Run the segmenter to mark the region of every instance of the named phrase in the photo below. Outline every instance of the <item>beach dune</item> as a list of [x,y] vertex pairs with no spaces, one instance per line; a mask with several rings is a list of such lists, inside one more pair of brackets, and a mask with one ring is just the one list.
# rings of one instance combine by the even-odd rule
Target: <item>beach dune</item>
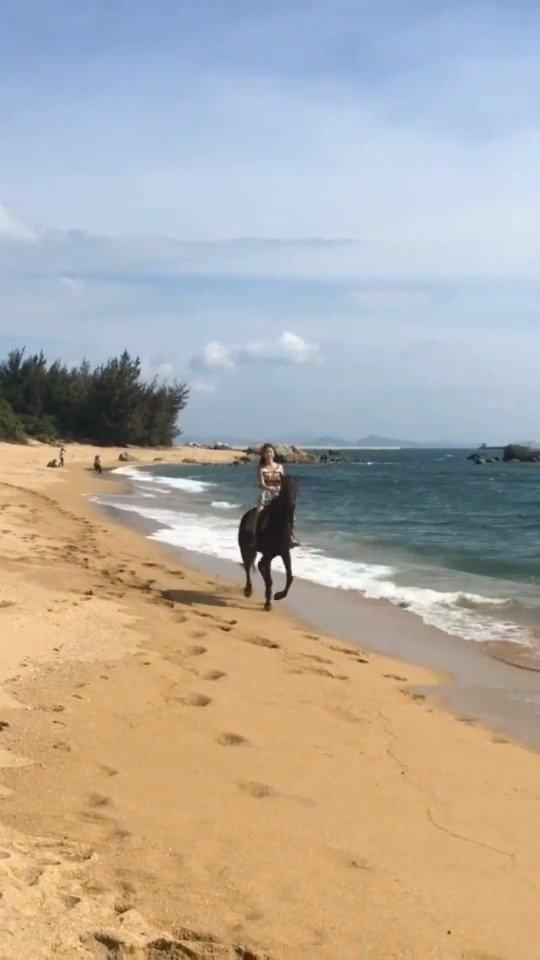
[[[540,938],[539,896],[538,759],[535,752],[463,717],[450,716],[419,690],[439,680],[432,672],[373,654],[360,620],[357,647],[318,633],[278,611],[264,615],[259,600],[245,600],[238,587],[186,568],[172,553],[109,520],[89,498],[98,486],[121,482],[91,470],[94,454],[100,452],[104,468],[118,465],[119,452],[68,444],[64,470],[47,470],[51,448],[2,445],[0,589],[0,799],[1,957],[6,960],[57,958],[209,958],[219,960],[531,960]],[[178,448],[172,451],[130,451],[139,461],[201,459],[230,462],[236,452]]]

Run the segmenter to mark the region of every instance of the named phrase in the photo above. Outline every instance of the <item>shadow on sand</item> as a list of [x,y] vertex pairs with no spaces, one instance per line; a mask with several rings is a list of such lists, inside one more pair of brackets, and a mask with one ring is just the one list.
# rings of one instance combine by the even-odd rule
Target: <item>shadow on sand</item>
[[162,597],[167,600],[186,605],[193,605],[202,604],[212,606],[227,607],[229,603],[227,598],[221,595],[201,590],[172,589],[162,590]]

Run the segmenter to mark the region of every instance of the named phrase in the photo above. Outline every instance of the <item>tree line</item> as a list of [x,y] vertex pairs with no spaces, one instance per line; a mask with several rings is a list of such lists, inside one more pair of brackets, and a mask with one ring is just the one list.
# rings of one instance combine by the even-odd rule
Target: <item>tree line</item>
[[0,363],[0,439],[22,442],[28,436],[47,441],[56,439],[86,441],[102,445],[125,445],[168,446],[179,433],[178,417],[186,405],[189,393],[186,383],[176,382],[171,385],[157,379],[147,380],[142,376],[140,359],[131,357],[127,351],[94,367],[85,359],[77,366],[69,367],[58,360],[49,363],[43,352],[27,355],[25,349],[14,349]]

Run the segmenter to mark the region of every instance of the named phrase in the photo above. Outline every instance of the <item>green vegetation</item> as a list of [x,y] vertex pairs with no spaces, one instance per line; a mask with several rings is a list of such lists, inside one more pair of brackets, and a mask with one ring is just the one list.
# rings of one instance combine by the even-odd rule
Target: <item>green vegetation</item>
[[155,379],[148,381],[142,380],[140,358],[131,358],[127,352],[94,368],[85,360],[78,366],[69,368],[59,361],[49,363],[42,352],[26,356],[24,348],[10,352],[0,364],[0,439],[22,442],[27,435],[43,440],[56,439],[85,441],[107,445],[170,445],[179,432],[178,416],[187,403],[189,391],[185,383],[164,384]]
[[15,414],[10,404],[4,398],[0,396],[0,440],[4,440],[16,442],[24,442],[25,438],[24,428],[20,420]]

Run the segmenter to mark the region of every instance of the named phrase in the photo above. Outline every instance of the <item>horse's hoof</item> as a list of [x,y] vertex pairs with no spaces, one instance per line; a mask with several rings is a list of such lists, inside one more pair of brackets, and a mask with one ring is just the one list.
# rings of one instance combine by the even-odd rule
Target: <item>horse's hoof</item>
[[285,591],[279,591],[274,594],[274,600],[278,601],[281,600],[287,596],[285,595],[287,595]]
[[266,602],[264,606],[264,610],[267,612],[271,611],[271,604],[270,602]]
[[244,596],[247,598],[251,597],[252,593],[253,592],[251,587],[246,586],[244,590]]

